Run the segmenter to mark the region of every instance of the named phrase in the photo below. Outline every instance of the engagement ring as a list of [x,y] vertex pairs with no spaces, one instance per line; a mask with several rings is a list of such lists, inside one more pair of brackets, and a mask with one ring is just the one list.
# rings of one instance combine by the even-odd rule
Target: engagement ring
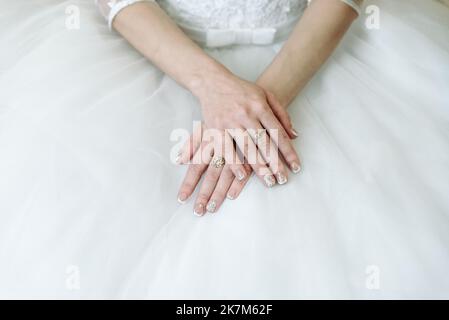
[[224,158],[220,156],[217,156],[213,158],[212,163],[213,166],[218,169],[224,167],[225,163],[225,159]]

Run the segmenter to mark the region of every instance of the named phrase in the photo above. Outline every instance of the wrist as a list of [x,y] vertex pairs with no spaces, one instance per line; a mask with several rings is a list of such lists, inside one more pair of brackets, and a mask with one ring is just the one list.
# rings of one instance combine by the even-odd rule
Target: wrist
[[209,90],[211,84],[218,83],[222,81],[221,79],[225,79],[231,77],[232,73],[228,69],[218,62],[211,58],[210,58],[199,68],[191,75],[187,82],[187,88],[194,96],[200,100],[202,100],[202,98]]
[[284,109],[287,109],[290,103],[290,99],[288,98],[277,89],[276,85],[269,81],[265,78],[262,75],[256,82],[256,84],[264,90],[269,92],[275,96],[278,101]]

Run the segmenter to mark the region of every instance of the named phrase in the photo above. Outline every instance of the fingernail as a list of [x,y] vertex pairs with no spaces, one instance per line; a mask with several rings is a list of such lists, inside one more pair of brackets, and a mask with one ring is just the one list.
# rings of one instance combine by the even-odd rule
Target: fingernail
[[213,200],[209,202],[207,206],[207,211],[211,213],[214,213],[216,209],[216,202]]
[[187,199],[187,195],[185,193],[181,193],[178,198],[179,199],[177,199],[180,204],[185,204]]
[[181,152],[178,152],[175,158],[175,162],[176,164],[180,164],[181,160]]
[[235,198],[235,196],[233,194],[229,193],[228,192],[227,197],[229,200],[234,200]]
[[277,182],[281,185],[285,184],[287,182],[287,178],[283,173],[279,172],[276,175],[277,178]]
[[291,131],[294,136],[297,137],[299,136],[298,132],[293,128],[292,127]]
[[203,216],[204,214],[204,206],[201,202],[200,204],[197,204],[194,209],[194,215],[198,216],[199,217]]
[[238,170],[237,174],[237,178],[239,181],[243,181],[241,180],[245,179],[245,174],[240,170]]
[[276,182],[274,178],[271,174],[268,174],[264,176],[264,180],[267,186],[268,187],[270,188],[274,186]]
[[291,168],[293,173],[295,173],[295,174],[300,172],[301,170],[301,168],[299,164],[295,162],[294,162],[292,163],[291,164]]

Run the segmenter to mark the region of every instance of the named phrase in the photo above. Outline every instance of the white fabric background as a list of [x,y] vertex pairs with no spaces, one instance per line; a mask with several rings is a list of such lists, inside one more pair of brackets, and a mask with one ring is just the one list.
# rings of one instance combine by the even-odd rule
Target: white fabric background
[[[170,133],[177,128],[190,128],[192,120],[200,118],[196,99],[144,59],[108,28],[90,1],[0,1],[0,238],[0,296],[6,298],[335,298],[449,298],[449,198],[449,98],[447,88],[449,80],[449,11],[438,3],[418,0],[370,0],[382,9],[380,30],[368,31],[360,19],[335,54],[289,109],[301,136],[295,143],[303,159],[304,173],[290,178],[289,184],[268,191],[256,181],[251,181],[238,200],[226,202],[219,214],[199,219],[192,215],[192,202],[182,206],[176,202],[176,192],[185,170],[170,163]],[[253,81],[274,56],[280,45],[261,47],[236,47],[207,51],[239,75]],[[65,8],[72,3],[80,7],[81,29],[67,30]],[[371,265],[379,269],[379,288],[373,291],[366,285]],[[74,275],[80,287],[73,286]]]

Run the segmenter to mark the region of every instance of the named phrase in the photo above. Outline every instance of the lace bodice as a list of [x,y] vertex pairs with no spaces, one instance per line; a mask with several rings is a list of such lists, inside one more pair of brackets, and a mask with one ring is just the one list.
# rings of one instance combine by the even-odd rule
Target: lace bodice
[[[162,8],[182,27],[193,37],[198,36],[198,30],[208,31],[213,30],[206,37],[206,41],[212,46],[217,46],[235,43],[247,43],[264,44],[273,41],[280,26],[290,24],[299,18],[311,0],[156,0],[95,0],[101,12],[111,26],[114,18],[120,10],[137,2],[147,1],[156,3]],[[359,5],[362,0],[341,0],[349,5],[359,12]],[[220,32],[212,32],[217,30]]]
[[220,0],[159,0],[159,5],[165,9],[169,15],[175,18],[178,22],[204,29],[212,29],[256,28],[276,26],[298,16],[306,6],[307,0]]

